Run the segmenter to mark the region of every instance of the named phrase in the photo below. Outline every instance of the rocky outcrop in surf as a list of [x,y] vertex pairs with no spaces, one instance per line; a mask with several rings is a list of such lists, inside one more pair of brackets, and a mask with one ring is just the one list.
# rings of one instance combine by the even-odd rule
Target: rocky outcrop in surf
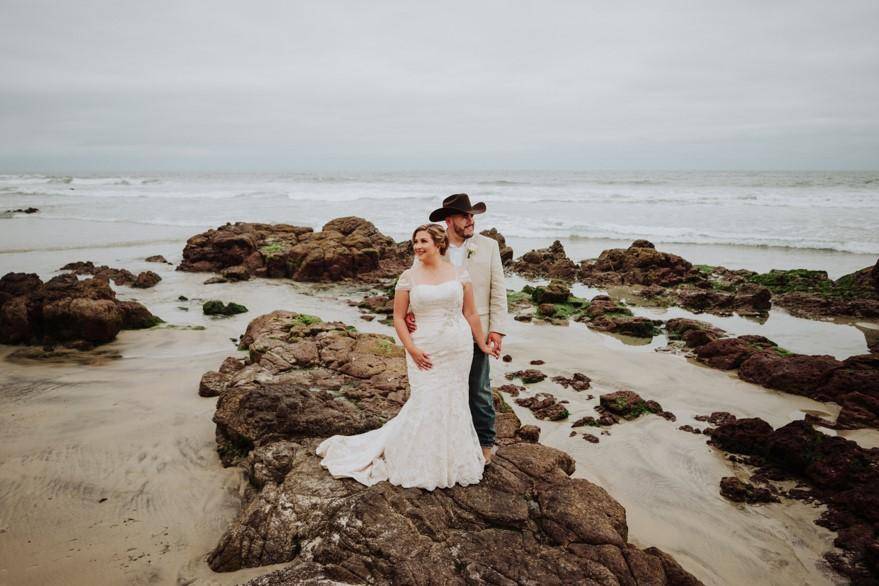
[[219,395],[215,417],[219,453],[226,464],[240,463],[248,481],[241,512],[207,559],[216,572],[284,562],[289,566],[252,581],[253,586],[298,583],[514,583],[699,584],[666,553],[654,548],[641,549],[629,544],[625,510],[606,491],[584,479],[572,478],[575,463],[566,453],[535,443],[540,430],[523,425],[497,393],[499,449],[480,484],[430,492],[397,487],[383,482],[367,488],[350,479],[334,479],[320,464],[314,450],[322,438],[337,433],[353,434],[378,427],[398,411],[408,394],[403,350],[387,336],[359,333],[342,323],[329,323],[297,313],[278,311],[254,319],[241,339],[241,347],[250,352],[246,363],[228,361],[208,381]]
[[111,281],[118,286],[129,286],[135,288],[150,288],[161,282],[161,277],[153,271],[147,270],[135,275],[130,271],[126,269],[114,268],[104,265],[97,266],[91,261],[75,261],[67,264],[60,268],[61,271],[68,271],[76,275],[90,275],[96,278],[106,281]]
[[121,330],[149,328],[163,321],[141,304],[133,301],[119,301],[106,280],[98,277],[81,280],[71,273],[56,276],[44,284],[37,274],[8,273],[0,279],[0,343],[31,345],[39,344],[48,345],[61,344],[86,349],[96,345],[112,341]]
[[579,280],[591,286],[638,285],[656,285],[667,287],[678,285],[690,279],[698,278],[699,273],[691,263],[676,255],[657,251],[652,243],[645,240],[637,240],[625,249],[610,249],[603,251],[597,259],[582,261],[579,267]]
[[566,254],[562,244],[557,239],[548,248],[529,251],[510,265],[511,271],[529,278],[539,278],[558,279],[571,282],[577,278],[578,271],[577,266]]
[[377,230],[373,224],[361,218],[351,216],[331,220],[317,233],[312,228],[283,224],[237,223],[225,225],[190,238],[187,242],[178,270],[196,272],[216,272],[231,280],[240,280],[252,277],[284,277],[307,282],[332,282],[347,279],[372,280],[396,276],[412,262],[409,242],[398,244]]
[[[837,532],[834,545],[844,550],[842,554],[828,552],[825,557],[832,567],[850,579],[853,584],[875,584],[879,579],[879,494],[879,449],[864,449],[852,441],[823,434],[805,421],[795,421],[775,430],[767,423],[759,419],[737,419],[733,417],[720,424],[711,434],[711,444],[722,450],[746,456],[745,463],[757,467],[752,479],[761,483],[762,488],[726,479],[721,488],[725,496],[734,500],[774,501],[779,494],[791,498],[823,503],[827,507],[816,523]],[[782,480],[796,480],[802,485],[788,491],[773,482]]]

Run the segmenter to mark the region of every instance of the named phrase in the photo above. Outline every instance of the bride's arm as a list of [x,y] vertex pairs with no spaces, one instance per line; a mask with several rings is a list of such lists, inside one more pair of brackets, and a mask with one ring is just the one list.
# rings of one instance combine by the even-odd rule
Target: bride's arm
[[483,330],[479,316],[476,308],[472,285],[469,281],[463,283],[464,289],[464,299],[462,313],[470,326],[474,339],[482,352],[498,358],[500,350],[495,347],[486,345],[486,335]]
[[405,289],[396,289],[394,299],[394,308],[393,321],[396,332],[405,349],[412,357],[418,367],[424,370],[428,369],[432,366],[429,355],[415,346],[405,320],[407,314],[409,309],[409,291]]

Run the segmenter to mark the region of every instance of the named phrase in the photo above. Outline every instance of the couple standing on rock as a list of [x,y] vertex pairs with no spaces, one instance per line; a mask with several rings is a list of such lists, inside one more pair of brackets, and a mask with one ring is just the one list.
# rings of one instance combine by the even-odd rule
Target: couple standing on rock
[[475,232],[474,216],[487,210],[483,202],[471,205],[468,194],[452,194],[428,217],[431,222],[445,221],[445,228],[435,223],[420,225],[411,236],[416,261],[400,275],[395,289],[394,327],[406,351],[410,397],[396,416],[379,428],[359,435],[329,437],[318,446],[317,454],[323,457],[321,464],[337,477],[351,477],[368,486],[384,480],[398,486],[431,489],[478,483],[495,450],[495,414],[489,375],[488,356],[499,357],[507,321],[506,289],[498,242]]

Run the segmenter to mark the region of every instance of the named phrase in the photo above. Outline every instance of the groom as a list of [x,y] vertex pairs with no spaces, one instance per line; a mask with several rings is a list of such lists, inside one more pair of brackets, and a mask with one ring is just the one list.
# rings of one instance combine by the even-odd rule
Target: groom
[[[445,221],[449,246],[445,257],[456,266],[466,268],[472,281],[476,307],[482,323],[483,331],[488,332],[488,345],[501,350],[507,318],[507,301],[503,269],[497,240],[475,233],[474,215],[484,213],[487,207],[481,202],[471,205],[468,194],[454,194],[444,199],[442,207],[435,210],[428,216],[431,222]],[[488,357],[475,344],[469,379],[469,405],[474,424],[486,461],[490,461],[494,451],[495,437],[495,413],[489,374]],[[415,330],[414,316],[410,315],[408,321],[410,332]]]

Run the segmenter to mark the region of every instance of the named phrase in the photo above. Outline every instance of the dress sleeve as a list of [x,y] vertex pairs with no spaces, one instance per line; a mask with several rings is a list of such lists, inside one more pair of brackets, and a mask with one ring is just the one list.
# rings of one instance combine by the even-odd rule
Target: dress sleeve
[[469,273],[466,268],[462,267],[456,267],[458,279],[461,283],[472,283],[471,278]]
[[395,286],[395,290],[402,290],[407,291],[411,290],[412,286],[412,282],[409,268],[401,273],[399,277]]

